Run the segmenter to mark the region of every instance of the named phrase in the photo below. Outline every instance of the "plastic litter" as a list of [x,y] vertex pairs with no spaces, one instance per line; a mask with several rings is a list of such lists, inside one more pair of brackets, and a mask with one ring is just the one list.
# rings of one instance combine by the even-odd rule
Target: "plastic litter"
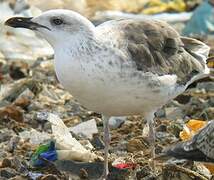
[[92,120],[89,120],[85,122],[83,122],[73,127],[72,127],[68,129],[74,133],[74,134],[78,135],[82,135],[90,139],[92,139],[93,135],[93,134],[97,134],[98,132],[98,131],[95,119],[90,119]]
[[90,162],[95,160],[96,159],[103,159],[85,148],[74,138],[72,136],[69,130],[63,122],[59,117],[55,115],[50,113],[48,117],[48,121],[52,124],[52,132],[54,136],[54,138],[56,142],[56,147],[57,151],[58,159],[63,160],[73,160],[86,162]]
[[60,118],[56,115],[49,113],[45,115],[47,115],[47,120],[51,123],[53,136],[54,141],[51,141],[47,144],[43,144],[38,147],[33,155],[31,159],[31,163],[33,166],[40,167],[45,166],[46,163],[41,159],[45,159],[49,161],[62,160],[73,160],[86,162],[90,162],[95,160],[96,159],[102,159],[102,157],[100,157],[88,150],[82,145],[74,138],[72,136],[69,130]]
[[52,140],[50,143],[43,145],[41,145],[39,146],[34,154],[31,159],[31,162],[33,166],[45,166],[45,165],[44,161],[39,158],[41,157],[45,159],[50,161],[54,161],[57,160],[57,153],[55,148],[55,144]]
[[119,169],[135,169],[137,165],[134,163],[123,163],[119,164],[113,166]]
[[127,117],[111,117],[109,120],[109,127],[112,129],[116,129],[120,127],[121,125],[122,127],[122,123],[123,125]]
[[184,1],[182,0],[163,1],[159,0],[151,0],[153,1],[148,1],[147,5],[146,3],[147,8],[145,7],[142,12],[142,13],[147,14],[155,14],[165,12],[174,11],[178,12],[182,12],[186,10],[186,5]]
[[29,139],[29,142],[32,144],[37,145],[42,143],[46,140],[49,140],[50,139],[50,135],[48,133],[44,132],[40,132],[34,129],[30,129],[32,130],[26,130],[19,133],[19,135],[22,139],[26,140]]
[[32,180],[36,180],[40,177],[44,175],[40,173],[29,172],[27,176]]
[[213,6],[209,3],[206,1],[205,1],[195,10],[191,18],[184,29],[183,30],[182,34],[185,35],[202,35],[213,34],[214,32],[214,6]]
[[180,137],[182,140],[186,140],[191,139],[193,135],[194,135],[203,127],[208,123],[205,121],[190,119],[192,120],[187,121],[189,122],[185,124],[183,131],[180,132]]

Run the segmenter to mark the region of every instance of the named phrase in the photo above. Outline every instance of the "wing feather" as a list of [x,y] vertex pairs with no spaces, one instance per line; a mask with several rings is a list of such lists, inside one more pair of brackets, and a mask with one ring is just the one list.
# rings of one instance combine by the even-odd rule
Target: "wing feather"
[[206,64],[206,60],[208,56],[209,51],[209,47],[203,43],[197,40],[180,36],[170,25],[164,22],[155,20],[138,20],[129,19],[125,20],[116,20],[105,23],[97,27],[100,31],[101,28],[102,35],[114,45],[115,50],[119,50],[124,52],[128,57],[127,59],[133,62],[135,66],[136,70],[146,72],[151,72],[158,75],[175,74],[177,77],[177,83],[186,85],[190,82],[203,74],[209,71],[205,71],[207,67]]

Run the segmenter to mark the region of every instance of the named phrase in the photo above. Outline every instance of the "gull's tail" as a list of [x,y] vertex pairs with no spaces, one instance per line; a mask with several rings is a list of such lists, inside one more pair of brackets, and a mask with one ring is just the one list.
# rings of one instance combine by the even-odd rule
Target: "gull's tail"
[[200,73],[193,77],[192,78],[187,84],[187,86],[196,81],[203,78],[210,76],[210,69],[208,66],[208,61],[206,60],[210,59],[208,57],[210,51],[210,47],[204,43],[198,40],[191,38],[185,37],[181,37],[181,39],[184,45],[184,49],[190,54],[194,57],[195,61],[195,63],[200,64],[201,68],[201,69]]

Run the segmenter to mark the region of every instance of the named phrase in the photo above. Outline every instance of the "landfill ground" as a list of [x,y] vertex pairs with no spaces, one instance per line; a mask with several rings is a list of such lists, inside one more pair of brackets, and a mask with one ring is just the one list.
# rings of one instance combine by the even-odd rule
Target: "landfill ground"
[[[51,123],[47,119],[47,114],[52,113],[61,118],[67,127],[72,127],[82,123],[94,119],[95,125],[91,131],[98,132],[91,137],[86,132],[71,133],[84,147],[98,156],[102,158],[104,153],[103,136],[103,124],[99,113],[88,111],[77,102],[59,83],[54,72],[53,61],[53,53],[51,48],[47,44],[36,37],[31,32],[27,31],[8,29],[0,29],[0,142],[0,180],[4,180],[11,179],[16,180],[35,179],[39,180],[96,179],[102,174],[103,163],[98,159],[91,163],[86,162],[62,160],[57,160],[53,162],[43,159],[45,167],[33,167],[31,161],[33,154],[40,144],[44,144],[54,139],[52,135]],[[209,167],[203,163],[175,159],[170,157],[157,158],[155,162],[155,173],[151,166],[152,162],[149,147],[149,143],[147,138],[143,136],[143,129],[145,125],[143,117],[139,116],[127,117],[125,121],[123,117],[111,119],[111,138],[109,160],[110,170],[109,179],[114,180],[150,180],[154,179],[161,180],[196,180],[200,179],[204,180],[213,179],[214,166],[210,165]],[[213,77],[207,77],[191,85],[186,91],[175,99],[167,104],[156,113],[155,123],[156,131],[156,155],[159,156],[163,149],[181,141],[180,133],[183,129],[185,123],[192,119],[206,121],[214,120],[214,88]],[[214,38],[210,36],[205,37],[196,37],[211,46],[210,56],[214,56]]]

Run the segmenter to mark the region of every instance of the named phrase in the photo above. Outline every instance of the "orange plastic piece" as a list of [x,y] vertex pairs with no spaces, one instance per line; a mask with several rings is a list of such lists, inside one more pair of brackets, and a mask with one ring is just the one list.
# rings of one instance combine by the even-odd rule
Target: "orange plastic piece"
[[193,120],[189,120],[188,123],[187,122],[183,130],[183,131],[180,132],[180,137],[183,141],[191,139],[192,137],[193,136],[203,127],[208,123],[205,121],[197,120],[191,119]]
[[[193,119],[189,121],[188,122],[185,126],[183,130],[183,131],[180,132],[180,138],[184,141],[192,138],[192,136],[194,136],[200,129],[204,127],[207,123],[206,121],[196,120]],[[208,170],[209,170],[211,174],[214,174],[214,165],[206,163],[203,163]]]

